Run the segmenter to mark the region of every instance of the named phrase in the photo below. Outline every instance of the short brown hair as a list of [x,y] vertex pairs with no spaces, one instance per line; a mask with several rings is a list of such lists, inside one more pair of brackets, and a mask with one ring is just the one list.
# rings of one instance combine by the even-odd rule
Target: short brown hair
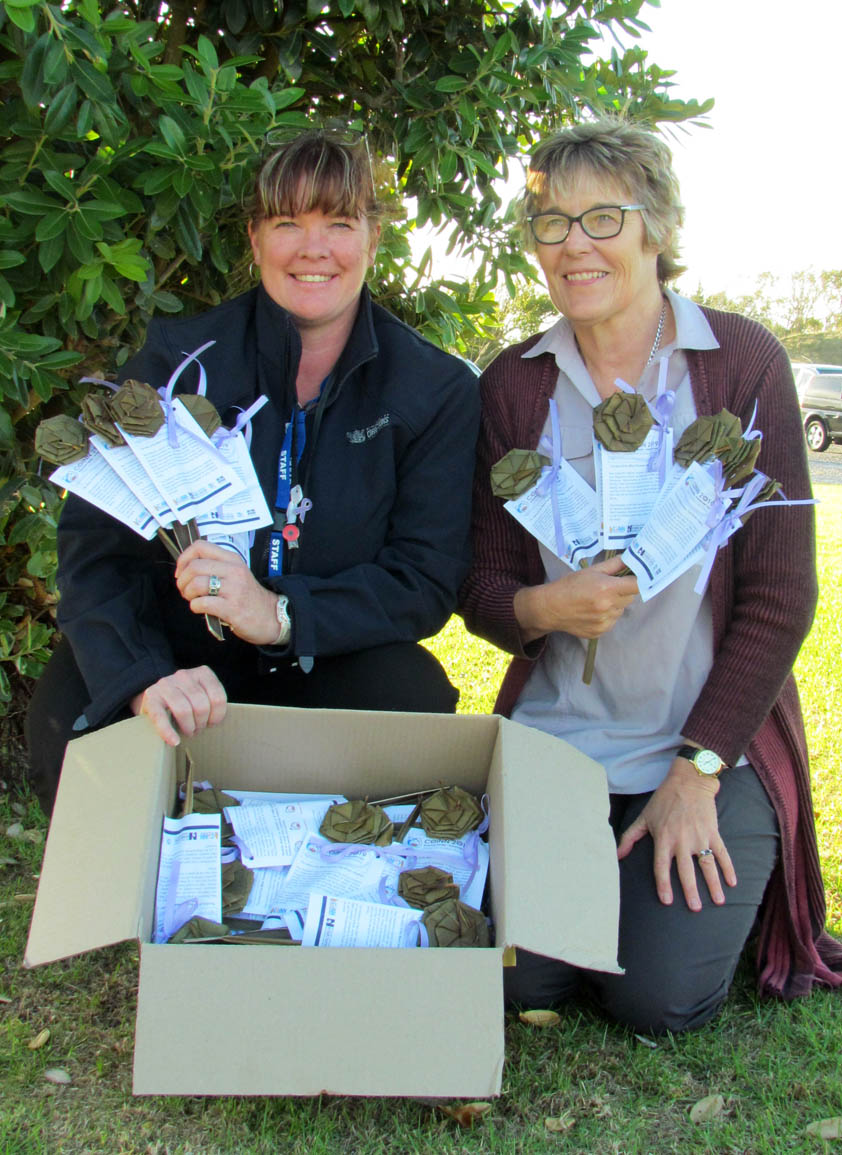
[[382,213],[377,201],[369,156],[363,136],[311,129],[274,149],[262,164],[257,174],[250,214],[253,224],[274,216],[292,216],[317,209],[332,215],[379,220]]
[[610,180],[623,186],[632,200],[643,205],[642,216],[648,243],[660,249],[657,265],[658,280],[663,283],[680,275],[685,270],[678,263],[678,231],[683,221],[684,212],[669,148],[657,135],[639,125],[619,119],[604,118],[571,126],[540,144],[533,153],[527,174],[527,183],[519,208],[527,245],[534,246],[526,218],[541,210],[547,193],[574,181],[582,172]]

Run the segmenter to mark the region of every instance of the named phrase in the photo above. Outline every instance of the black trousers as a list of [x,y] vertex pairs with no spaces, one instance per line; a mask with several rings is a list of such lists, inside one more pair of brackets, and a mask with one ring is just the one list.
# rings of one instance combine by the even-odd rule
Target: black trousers
[[[343,655],[316,658],[312,671],[306,674],[288,661],[269,674],[219,674],[230,701],[296,707],[446,713],[454,713],[459,695],[436,658],[426,648],[414,643],[395,643]],[[67,742],[77,735],[72,726],[85,709],[90,698],[68,642],[62,639],[35,687],[26,718],[25,731],[29,754],[29,782],[46,815],[51,815]],[[109,721],[118,721],[130,716],[128,708]]]
[[[778,856],[779,836],[775,810],[751,765],[723,770],[716,799],[719,830],[732,859],[739,883],[734,889],[724,886],[725,905],[713,904],[697,866],[697,881],[703,910],[693,913],[686,905],[675,866],[672,871],[673,904],[662,905],[655,890],[653,868],[654,845],[651,837],[642,838],[620,865],[620,915],[618,959],[626,974],[619,976],[584,970],[518,949],[516,966],[504,970],[506,1000],[520,1006],[545,1009],[582,994],[593,999],[608,1017],[646,1033],[676,1032],[701,1026],[716,1014],[726,997]],[[610,820],[617,839],[643,809],[652,794],[612,795]],[[575,886],[575,879],[560,881],[562,885]]]

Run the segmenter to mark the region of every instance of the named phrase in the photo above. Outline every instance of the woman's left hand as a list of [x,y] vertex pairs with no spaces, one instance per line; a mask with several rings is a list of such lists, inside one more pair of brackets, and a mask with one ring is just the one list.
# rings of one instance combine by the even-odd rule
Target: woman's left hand
[[[715,800],[720,785],[717,779],[702,778],[692,765],[683,759],[675,759],[665,780],[652,796],[640,815],[624,832],[618,845],[618,859],[626,857],[637,842],[648,834],[654,841],[654,870],[656,889],[661,902],[668,905],[674,900],[670,878],[672,861],[675,860],[687,907],[694,912],[702,910],[695,866],[696,859],[713,902],[721,906],[725,901],[722,880],[730,887],[736,886],[737,878],[727,849],[719,834]],[[700,851],[710,849],[713,853],[700,856]]]
[[[229,625],[233,632],[243,640],[258,645],[272,645],[279,635],[279,625],[276,612],[277,595],[260,584],[239,556],[234,552],[200,539],[191,545],[180,555],[176,565],[176,583],[181,594],[190,604],[191,612],[216,616]],[[216,584],[218,591],[214,596],[208,592]],[[210,583],[213,576],[217,582]]]

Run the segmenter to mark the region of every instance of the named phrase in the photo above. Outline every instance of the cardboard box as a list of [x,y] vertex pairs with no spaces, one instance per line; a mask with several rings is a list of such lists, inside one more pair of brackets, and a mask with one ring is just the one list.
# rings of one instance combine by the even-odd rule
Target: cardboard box
[[[388,797],[445,783],[490,796],[490,891],[497,946],[487,949],[334,949],[207,945],[160,946],[150,943],[162,816],[174,812],[177,783],[183,776],[183,750],[167,748],[144,719],[134,718],[73,741],[68,747],[24,960],[31,967],[134,937],[141,943],[133,1088],[136,1094],[282,1095],[332,1094],[480,1098],[500,1093],[504,1055],[502,970],[508,947],[519,946],[586,967],[615,972],[619,899],[616,851],[608,823],[608,796],[602,767],[555,738],[495,716],[454,716],[307,710],[233,704],[224,723],[189,741],[199,775],[222,787],[313,792],[342,790],[348,797]],[[209,1014],[201,1008],[225,1003],[229,1014]]]

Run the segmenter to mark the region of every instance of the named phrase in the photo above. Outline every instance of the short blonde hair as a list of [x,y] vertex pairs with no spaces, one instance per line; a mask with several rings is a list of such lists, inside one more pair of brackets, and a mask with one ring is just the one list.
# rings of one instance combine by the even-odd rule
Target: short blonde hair
[[356,134],[346,134],[325,130],[309,130],[273,150],[263,163],[257,174],[249,217],[253,225],[273,216],[292,216],[317,209],[329,214],[378,221],[383,213],[377,201],[368,150],[364,138]]
[[632,201],[643,205],[642,216],[647,242],[659,250],[656,275],[662,284],[685,271],[678,263],[678,233],[684,217],[677,178],[672,167],[672,155],[666,144],[654,133],[633,123],[617,119],[604,118],[574,125],[543,142],[535,149],[528,168],[526,187],[518,208],[527,247],[534,249],[535,243],[528,225],[528,217],[542,210],[548,194],[572,184],[583,172],[623,186]]

